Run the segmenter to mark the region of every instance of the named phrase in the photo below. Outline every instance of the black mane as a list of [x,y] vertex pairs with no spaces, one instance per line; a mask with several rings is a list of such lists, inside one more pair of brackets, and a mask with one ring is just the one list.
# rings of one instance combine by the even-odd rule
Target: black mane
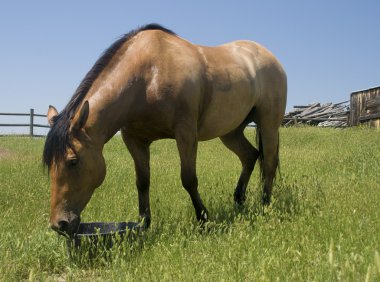
[[142,31],[149,30],[160,30],[175,35],[173,31],[165,28],[158,24],[149,24],[131,31],[122,36],[111,45],[99,58],[94,65],[86,75],[65,108],[54,118],[53,123],[54,123],[47,136],[43,153],[43,164],[50,168],[54,159],[58,161],[63,159],[66,151],[68,147],[72,147],[71,145],[69,133],[70,122],[76,112],[96,79],[109,63],[113,57],[123,44]]

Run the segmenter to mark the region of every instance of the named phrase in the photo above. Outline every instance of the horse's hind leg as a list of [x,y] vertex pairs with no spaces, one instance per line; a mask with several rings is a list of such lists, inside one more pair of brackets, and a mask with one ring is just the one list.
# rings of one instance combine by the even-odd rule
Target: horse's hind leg
[[259,153],[251,144],[244,135],[243,128],[240,128],[220,138],[224,145],[238,156],[241,162],[242,166],[242,171],[237,184],[234,195],[234,199],[237,204],[240,205],[244,203],[246,198],[246,191],[248,183],[258,157]]
[[207,221],[208,217],[208,213],[200,197],[198,190],[198,182],[196,174],[196,168],[197,142],[196,135],[193,131],[186,128],[178,129],[175,136],[179,153],[181,164],[181,180],[183,186],[189,194],[196,212],[197,219],[202,223]]
[[279,141],[279,137],[278,128],[268,127],[261,127],[259,131],[262,146],[263,147],[259,149],[262,150],[262,175],[264,184],[263,191],[263,199],[262,197],[263,204],[267,205],[271,203],[270,202],[272,191],[273,181],[275,176],[279,161],[278,152]]
[[123,140],[127,147],[134,161],[135,166],[136,178],[136,184],[138,192],[139,210],[139,216],[143,223],[145,228],[149,227],[151,221],[151,217],[149,197],[150,175],[150,166],[149,162],[150,158],[150,154],[149,150],[150,142],[139,140],[128,136],[122,131]]

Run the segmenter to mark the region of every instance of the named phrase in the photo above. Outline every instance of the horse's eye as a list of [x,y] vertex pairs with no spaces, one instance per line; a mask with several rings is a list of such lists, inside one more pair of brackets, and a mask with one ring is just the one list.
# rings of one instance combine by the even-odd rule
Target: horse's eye
[[79,160],[77,158],[73,158],[73,159],[68,160],[68,165],[72,167],[72,166],[76,166],[78,164]]

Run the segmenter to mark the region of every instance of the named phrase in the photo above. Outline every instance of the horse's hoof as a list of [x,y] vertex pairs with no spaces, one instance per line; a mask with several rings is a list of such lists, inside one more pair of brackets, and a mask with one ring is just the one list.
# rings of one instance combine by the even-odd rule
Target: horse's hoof
[[150,217],[140,217],[139,223],[138,226],[139,231],[143,231],[142,232],[147,230],[148,229],[149,229],[151,222],[151,221]]
[[244,195],[239,194],[241,193],[234,193],[234,200],[236,204],[236,205],[240,206],[244,205],[244,204],[246,200],[246,196]]
[[266,195],[265,193],[262,198],[262,204],[265,206],[269,206],[271,202],[270,197],[271,196]]
[[199,225],[202,229],[208,221],[208,214],[207,210],[203,210],[200,215],[199,213],[197,216],[197,219],[199,223]]

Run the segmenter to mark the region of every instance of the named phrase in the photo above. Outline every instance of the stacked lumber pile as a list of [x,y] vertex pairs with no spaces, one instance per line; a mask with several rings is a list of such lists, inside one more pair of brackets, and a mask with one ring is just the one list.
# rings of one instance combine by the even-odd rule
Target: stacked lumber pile
[[288,126],[302,123],[303,124],[315,125],[323,127],[346,127],[350,110],[349,109],[348,101],[337,103],[338,104],[328,103],[324,104],[316,103],[311,104],[302,106],[294,106],[293,110],[285,114],[283,125]]

